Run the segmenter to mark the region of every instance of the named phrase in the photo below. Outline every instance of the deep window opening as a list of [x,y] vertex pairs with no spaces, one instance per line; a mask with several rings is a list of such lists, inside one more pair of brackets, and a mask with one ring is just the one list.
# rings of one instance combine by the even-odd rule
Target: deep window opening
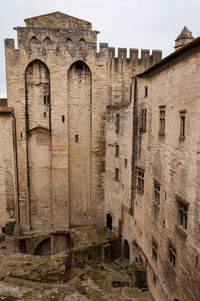
[[75,143],[78,143],[79,141],[79,135],[76,134],[75,137]]
[[148,97],[148,86],[145,86],[145,97]]
[[83,70],[83,62],[79,61],[78,60],[75,64],[76,71],[77,70]]
[[66,116],[62,115],[62,123],[66,122],[65,121],[65,117]]
[[126,158],[125,159],[124,163],[125,167],[126,169],[127,167],[127,162],[128,162]]
[[115,157],[119,158],[119,145],[115,145]]
[[118,113],[116,116],[116,133],[119,133],[120,129],[120,116]]
[[106,218],[106,225],[108,229],[112,230],[112,218],[111,214],[107,213]]
[[117,168],[115,168],[115,181],[118,181],[119,179],[119,169]]

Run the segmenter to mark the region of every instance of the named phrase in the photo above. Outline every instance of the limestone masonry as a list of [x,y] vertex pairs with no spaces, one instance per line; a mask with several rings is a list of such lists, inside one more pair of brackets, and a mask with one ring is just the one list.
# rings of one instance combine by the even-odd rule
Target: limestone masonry
[[[71,246],[72,229],[79,227],[92,227],[99,229],[105,226],[119,239],[111,249],[104,243],[94,251],[95,256],[103,260],[117,252],[131,263],[141,264],[146,267],[147,284],[154,301],[200,301],[200,103],[200,38],[194,39],[191,32],[185,27],[175,42],[175,51],[163,59],[161,50],[141,50],[141,56],[138,55],[138,49],[130,49],[129,55],[124,47],[117,51],[106,43],[101,43],[97,52],[97,31],[92,29],[92,23],[58,12],[25,19],[26,27],[17,27],[17,49],[13,39],[5,39],[6,78],[7,82],[7,99],[0,99],[0,143],[1,147],[0,164],[0,230],[4,233],[7,251],[11,253],[23,253],[41,255],[63,252],[67,254]],[[72,262],[79,262],[79,255],[74,256]],[[91,261],[92,253],[87,256]]]

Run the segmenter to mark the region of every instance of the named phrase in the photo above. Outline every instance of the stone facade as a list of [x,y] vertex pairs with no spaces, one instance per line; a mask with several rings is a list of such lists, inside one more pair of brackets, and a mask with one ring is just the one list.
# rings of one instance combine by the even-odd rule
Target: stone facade
[[70,234],[71,227],[92,225],[97,226],[106,226],[122,238],[121,255],[131,261],[147,265],[147,279],[149,288],[156,301],[166,300],[197,301],[200,297],[200,268],[198,263],[200,254],[199,203],[198,197],[199,187],[199,86],[200,64],[199,39],[194,39],[186,27],[176,40],[176,52],[161,60],[161,51],[142,50],[138,59],[138,49],[131,49],[128,58],[126,49],[120,47],[116,58],[114,48],[108,47],[107,43],[101,43],[97,52],[97,31],[92,30],[91,23],[57,12],[51,14],[25,19],[26,27],[17,27],[18,49],[14,48],[14,40],[5,39],[5,46],[8,104],[3,99],[0,109],[0,129],[1,156],[0,191],[1,213],[0,226],[3,232],[7,222],[16,221],[15,234],[19,243],[25,234],[28,242],[33,233],[38,239],[46,241],[43,251],[51,244],[52,253],[68,249],[65,241],[63,249],[59,248]]
[[[130,261],[144,262],[147,266],[147,276],[149,288],[155,300],[184,300],[200,300],[200,267],[198,262],[200,254],[199,227],[199,201],[198,197],[199,185],[199,101],[200,53],[198,48],[200,40],[198,38],[183,48],[178,50],[160,62],[134,78],[131,103],[125,108],[115,106],[115,110],[108,108],[106,171],[106,210],[113,218],[113,229],[121,233],[123,242],[129,242]],[[126,156],[131,163],[128,174],[123,163]],[[116,122],[117,114],[120,114],[120,129],[116,135]],[[118,158],[112,148],[117,142],[120,150]],[[116,182],[114,171],[119,167],[119,177]],[[128,196],[121,188],[122,183],[125,190],[128,186]]]

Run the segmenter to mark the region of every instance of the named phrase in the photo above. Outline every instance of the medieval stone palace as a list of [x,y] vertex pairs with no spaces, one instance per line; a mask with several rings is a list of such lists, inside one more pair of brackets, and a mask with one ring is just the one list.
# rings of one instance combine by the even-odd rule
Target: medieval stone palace
[[7,233],[7,247],[10,252],[28,252],[35,254],[39,244],[40,251],[49,249],[49,255],[67,250],[66,243],[71,228],[81,226],[106,227],[121,238],[121,246],[130,262],[142,262],[146,268],[148,287],[155,301],[200,301],[200,38],[194,38],[186,26],[175,41],[175,51],[163,59],[161,50],[141,50],[141,56],[137,49],[131,49],[129,54],[125,48],[116,50],[101,42],[97,52],[97,36],[99,32],[92,29],[92,23],[58,12],[25,19],[26,27],[17,27],[17,43],[12,39],[5,39],[5,49],[7,92],[7,99],[0,99],[0,228],[3,233]]

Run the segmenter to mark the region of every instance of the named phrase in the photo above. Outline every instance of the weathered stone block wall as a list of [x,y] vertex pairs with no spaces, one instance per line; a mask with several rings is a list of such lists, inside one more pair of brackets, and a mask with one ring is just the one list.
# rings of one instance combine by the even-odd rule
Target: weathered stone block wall
[[[19,187],[21,220],[22,230],[31,230],[31,209],[30,184],[31,186],[28,142],[27,138],[31,129],[37,127],[47,128],[51,133],[51,162],[48,166],[51,170],[51,186],[52,191],[53,229],[58,230],[67,230],[70,224],[70,218],[72,224],[88,224],[93,223],[104,224],[104,183],[105,161],[105,126],[106,106],[110,104],[126,104],[130,102],[130,92],[131,76],[137,71],[141,71],[161,58],[161,52],[155,51],[150,55],[148,50],[143,50],[139,59],[137,50],[130,50],[130,58],[126,58],[126,49],[119,49],[116,58],[113,48],[109,48],[107,44],[101,42],[99,52],[96,52],[97,31],[92,31],[90,23],[57,12],[52,14],[26,19],[27,27],[17,27],[18,49],[14,49],[14,40],[5,40],[8,104],[15,107],[17,123],[17,136],[19,159]],[[72,80],[70,68],[76,61],[83,61],[88,67],[92,76],[87,77],[87,82],[76,76]],[[84,147],[79,149],[77,153],[73,146],[74,136],[81,134],[80,141],[84,141]],[[72,111],[70,103],[76,89],[78,106],[74,104]],[[77,193],[76,200],[70,199],[70,195],[73,191]],[[42,104],[45,95],[49,97],[50,103]],[[45,183],[41,175],[38,179],[41,183]],[[79,97],[82,87],[85,92]],[[45,197],[49,196],[50,187]],[[85,110],[85,114],[81,114],[81,110]],[[70,170],[74,168],[76,164],[78,169]],[[51,199],[47,203],[49,208]],[[36,153],[40,152],[38,147]],[[88,102],[90,97],[90,107]],[[77,171],[81,169],[81,174]],[[42,114],[46,113],[46,117]]]
[[[133,120],[132,116],[133,104],[131,101],[129,104],[122,106],[108,106],[107,119],[106,134],[106,164],[105,187],[105,211],[112,216],[113,228],[114,231],[119,231],[123,216],[124,211],[130,212],[131,206],[131,178],[132,142]],[[117,114],[119,117],[119,132],[117,132]],[[119,177],[120,178],[116,179],[115,169],[118,169],[119,173]],[[116,153],[116,146],[119,146],[119,157]]]
[[[147,131],[140,134],[140,150],[137,165],[145,167],[144,188],[144,194],[137,193],[135,201],[134,219],[136,224],[135,238],[148,260],[151,271],[148,275],[151,289],[156,300],[160,300],[158,296],[159,291],[163,299],[172,300],[176,298],[182,300],[198,300],[200,296],[200,268],[198,262],[200,254],[199,227],[199,202],[198,198],[199,192],[199,160],[198,156],[199,142],[199,128],[200,124],[199,117],[199,99],[200,91],[199,84],[200,72],[198,67],[200,62],[200,55],[198,51],[192,52],[178,60],[175,60],[164,68],[148,77],[139,79],[138,86],[138,101],[140,114],[142,108],[147,108]],[[180,224],[177,195],[188,202],[187,229],[183,228]],[[165,110],[165,134],[161,136],[159,132],[160,106],[164,106]],[[169,261],[169,241],[172,241],[176,249],[176,261],[175,268]],[[160,205],[155,207],[154,194],[154,178],[160,183]],[[185,111],[185,136],[180,138],[180,114]],[[154,238],[158,244],[158,256],[157,263],[152,257],[152,242]],[[145,97],[145,86],[148,86],[148,97]],[[157,278],[156,285],[153,281],[153,274]]]
[[9,112],[3,113],[4,110],[2,106],[0,109],[0,147],[1,151],[0,162],[0,205],[1,203],[0,210],[0,232],[5,225],[8,221],[8,220],[16,217],[15,208],[17,201],[16,172],[15,150],[14,139],[14,121],[12,116]]

